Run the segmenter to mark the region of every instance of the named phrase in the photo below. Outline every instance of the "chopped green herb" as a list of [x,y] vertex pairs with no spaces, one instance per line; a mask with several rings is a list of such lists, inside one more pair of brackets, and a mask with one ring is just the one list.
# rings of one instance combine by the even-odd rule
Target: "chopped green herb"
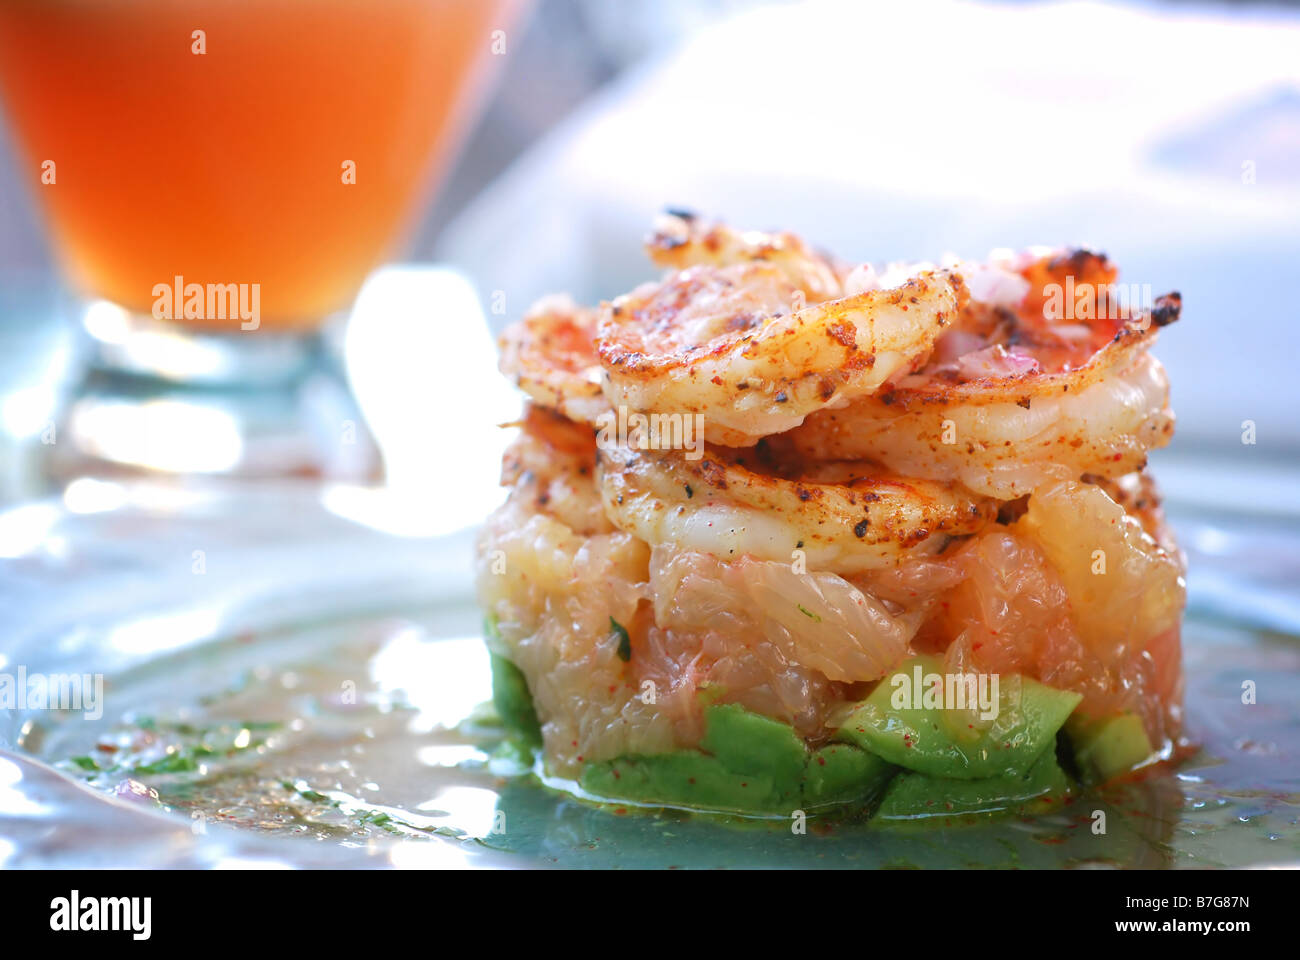
[[631,650],[630,637],[628,631],[611,616],[610,619],[611,628],[618,637],[618,644],[617,653],[620,659],[627,663],[630,659],[631,655]]
[[156,761],[134,767],[133,773],[143,774],[193,772],[199,766],[193,757],[183,752],[176,752],[165,756]]
[[285,789],[295,793],[305,799],[312,802],[329,803],[334,806],[338,805],[331,801],[324,795],[311,789],[305,785],[301,786],[287,780],[282,780],[281,784]]

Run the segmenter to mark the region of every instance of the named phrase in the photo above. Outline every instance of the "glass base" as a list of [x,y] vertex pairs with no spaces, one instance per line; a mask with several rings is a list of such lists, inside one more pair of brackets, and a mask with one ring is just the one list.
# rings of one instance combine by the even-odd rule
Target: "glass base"
[[213,333],[192,330],[132,313],[99,301],[86,308],[81,331],[82,376],[63,403],[55,423],[56,442],[47,445],[45,472],[53,482],[84,475],[149,474],[196,475],[250,479],[306,477],[357,482],[376,482],[383,472],[377,447],[356,406],[340,364],[322,332],[285,333],[262,330]]

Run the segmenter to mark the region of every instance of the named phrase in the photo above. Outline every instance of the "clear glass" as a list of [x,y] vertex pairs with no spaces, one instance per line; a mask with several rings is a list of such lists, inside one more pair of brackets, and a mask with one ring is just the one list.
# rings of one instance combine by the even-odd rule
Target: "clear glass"
[[[59,451],[54,470],[82,470],[89,462],[172,472],[375,477],[378,461],[336,366],[323,325],[347,310],[366,276],[391,253],[429,198],[482,91],[482,82],[520,3],[515,0],[266,0],[237,4],[219,0],[9,0],[0,6],[0,87],[8,118],[60,260],[73,284],[90,300],[80,327],[86,375],[67,407],[62,425],[77,449]],[[174,449],[199,446],[205,436],[213,449],[206,455]]]

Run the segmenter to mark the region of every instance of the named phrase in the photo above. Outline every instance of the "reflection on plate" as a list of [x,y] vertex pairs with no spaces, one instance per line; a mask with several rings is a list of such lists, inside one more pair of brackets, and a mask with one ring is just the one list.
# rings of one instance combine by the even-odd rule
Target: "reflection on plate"
[[[1300,862],[1300,643],[1290,633],[1257,629],[1196,600],[1185,630],[1188,728],[1203,750],[1176,770],[1082,796],[1060,813],[1039,819],[966,820],[899,827],[812,821],[806,836],[788,826],[594,805],[544,788],[496,748],[500,733],[480,705],[491,695],[487,664],[469,591],[468,537],[404,541],[333,517],[306,490],[286,488],[145,507],[132,490],[103,510],[79,513],[51,504],[40,533],[0,574],[0,607],[14,627],[0,673],[103,672],[103,711],[0,710],[0,862],[6,866],[159,865],[702,867],[737,866],[877,867],[1238,866]],[[1234,560],[1209,554],[1192,558],[1207,584],[1224,591]],[[1227,542],[1216,538],[1188,519],[1189,543]],[[1276,623],[1279,598],[1258,600]],[[205,573],[194,574],[193,551],[203,551]],[[1244,682],[1254,683],[1254,704],[1242,703]]]

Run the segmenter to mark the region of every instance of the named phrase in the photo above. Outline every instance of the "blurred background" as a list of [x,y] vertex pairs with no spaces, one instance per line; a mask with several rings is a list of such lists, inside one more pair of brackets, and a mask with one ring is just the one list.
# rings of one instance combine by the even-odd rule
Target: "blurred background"
[[[319,329],[347,389],[333,393],[296,386],[292,404],[311,396],[315,452],[275,459],[301,439],[270,430],[258,440],[274,456],[213,455],[227,439],[221,420],[120,419],[103,399],[103,355],[112,352],[117,375],[140,359],[124,346],[120,315],[87,312],[88,299],[107,294],[56,253],[71,235],[38,191],[66,189],[40,183],[39,133],[21,105],[40,86],[59,88],[59,71],[20,84],[15,26],[0,22],[0,77],[8,75],[0,147],[0,503],[40,496],[103,464],[178,477],[309,475],[437,493],[474,488],[470,502],[425,518],[428,531],[466,525],[492,505],[500,434],[485,427],[510,418],[519,403],[495,375],[491,337],[542,293],[565,290],[586,301],[614,295],[653,275],[639,249],[652,215],[666,206],[692,208],[748,227],[792,229],[849,260],[936,259],[946,251],[977,258],[995,247],[1082,243],[1102,248],[1121,265],[1121,281],[1182,292],[1185,312],[1156,348],[1170,373],[1180,423],[1162,478],[1171,497],[1209,507],[1233,496],[1250,509],[1300,515],[1292,470],[1300,461],[1300,419],[1293,391],[1300,311],[1293,291],[1300,248],[1300,13],[1295,5],[1236,3],[990,3],[920,0],[905,4],[816,0],[538,0],[532,4],[477,5],[481,19],[454,20],[455,0],[422,1],[452,50],[473,49],[482,69],[470,92],[455,92],[456,122],[434,130],[411,164],[441,166],[429,188],[416,176],[391,198],[394,222],[352,266],[381,264],[354,302],[342,294]],[[146,330],[140,341],[189,373],[162,376],[170,402],[216,361]],[[284,397],[253,399],[225,385],[217,408],[244,432]],[[415,49],[385,83],[443,84],[447,70],[473,71],[438,54],[443,73],[418,74],[434,52]],[[315,85],[361,83],[365,36],[356,60],[321,45],[330,65]],[[112,215],[162,233],[177,228],[156,212],[119,204]],[[51,464],[51,446],[66,449],[66,426],[90,458]],[[249,239],[276,229],[276,194],[267,195],[268,219],[240,235]],[[365,511],[357,491],[337,502],[341,511]],[[447,104],[415,98],[405,109],[437,112]],[[262,342],[296,324],[273,316]],[[148,0],[123,0],[139,17],[150,17]],[[329,231],[325,222],[297,227],[303,236]]]

